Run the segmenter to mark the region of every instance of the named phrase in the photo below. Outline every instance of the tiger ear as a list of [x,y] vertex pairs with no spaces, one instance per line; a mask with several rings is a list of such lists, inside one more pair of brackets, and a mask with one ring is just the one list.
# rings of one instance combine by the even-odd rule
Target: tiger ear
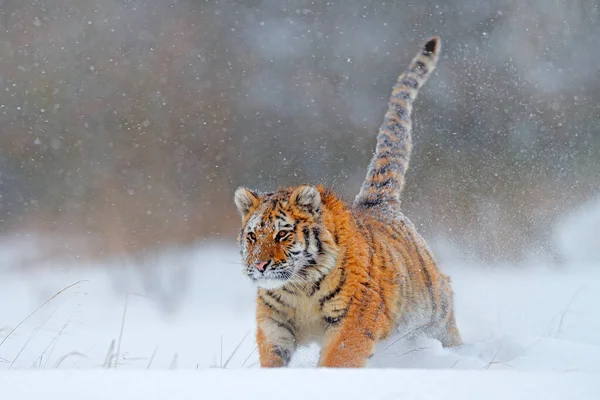
[[307,185],[303,185],[295,189],[290,198],[290,203],[302,209],[311,214],[319,214],[321,210],[321,197],[319,191],[315,187]]
[[244,217],[248,215],[250,211],[257,207],[259,204],[259,195],[255,192],[248,189],[244,187],[240,187],[236,189],[234,196],[234,200],[239,213]]

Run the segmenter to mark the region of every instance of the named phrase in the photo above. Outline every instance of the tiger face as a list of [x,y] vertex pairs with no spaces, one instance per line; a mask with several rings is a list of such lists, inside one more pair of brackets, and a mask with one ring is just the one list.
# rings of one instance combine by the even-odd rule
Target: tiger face
[[313,186],[301,186],[296,189],[282,189],[275,193],[261,194],[245,188],[238,188],[235,193],[235,203],[242,217],[243,225],[238,237],[243,263],[243,271],[257,286],[267,289],[279,288],[288,283],[300,286],[311,281],[317,274],[321,275],[333,267],[336,247],[331,235],[322,222],[322,206],[320,192]]

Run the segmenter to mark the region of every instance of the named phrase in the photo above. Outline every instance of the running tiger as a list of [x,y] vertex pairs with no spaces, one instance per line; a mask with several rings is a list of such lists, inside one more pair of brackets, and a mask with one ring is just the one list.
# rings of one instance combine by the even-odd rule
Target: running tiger
[[364,367],[378,342],[399,330],[424,332],[440,341],[443,346],[456,346],[462,343],[455,321],[450,279],[439,270],[428,247],[413,225],[400,211],[400,197],[411,152],[411,109],[419,89],[426,81],[436,66],[440,50],[440,39],[436,36],[429,40],[394,86],[384,120],[377,137],[376,150],[360,192],[352,205],[347,204],[325,187],[305,185],[284,189],[271,193],[261,193],[241,187],[236,190],[234,200],[244,222],[239,237],[245,274],[258,286],[257,301],[257,340],[261,367],[282,367],[288,364],[297,346],[315,341],[321,344],[319,367]]

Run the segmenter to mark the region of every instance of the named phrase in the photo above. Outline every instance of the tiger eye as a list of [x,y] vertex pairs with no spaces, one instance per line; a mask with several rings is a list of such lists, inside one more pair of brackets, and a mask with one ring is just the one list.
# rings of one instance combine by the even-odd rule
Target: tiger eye
[[276,241],[280,241],[284,239],[284,238],[290,234],[290,231],[283,231],[283,230],[278,232],[275,239]]

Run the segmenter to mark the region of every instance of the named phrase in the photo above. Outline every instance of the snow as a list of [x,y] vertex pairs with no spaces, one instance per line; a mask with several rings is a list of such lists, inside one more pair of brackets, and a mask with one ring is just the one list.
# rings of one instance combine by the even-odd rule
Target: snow
[[600,197],[580,206],[573,211],[562,218],[557,222],[557,226],[555,238],[556,246],[563,258],[578,263],[600,263],[600,242],[597,235],[598,229],[600,225]]
[[110,399],[195,399],[243,399],[248,400],[281,397],[289,400],[313,398],[321,399],[342,396],[348,400],[441,399],[454,398],[461,399],[512,400],[597,399],[600,392],[600,384],[596,376],[587,374],[521,373],[506,371],[483,372],[403,370],[305,370],[255,370],[153,371],[86,371],[18,372],[0,375],[0,384],[3,394],[19,393],[6,398],[58,400],[73,399],[101,400]]
[[[96,368],[104,366],[113,340],[115,353],[120,338],[118,369],[166,368],[172,365],[180,369],[222,366],[240,343],[227,368],[256,367],[257,357],[253,340],[254,324],[254,289],[242,274],[238,251],[234,244],[209,244],[191,249],[158,253],[147,259],[144,265],[148,272],[145,281],[139,278],[134,262],[109,261],[104,265],[46,262],[32,270],[22,271],[0,266],[0,302],[3,306],[0,323],[0,337],[5,336],[29,314],[59,291],[76,282],[82,281],[61,293],[16,329],[0,347],[0,368]],[[370,365],[376,367],[446,369],[508,369],[557,372],[572,371],[600,373],[600,319],[594,305],[600,304],[600,270],[589,267],[574,267],[558,270],[543,265],[520,268],[508,266],[493,268],[450,264],[442,267],[452,277],[456,295],[457,321],[466,345],[458,350],[443,349],[437,340],[423,338],[410,342],[394,337],[381,344]],[[301,350],[292,360],[292,367],[312,367],[316,363],[318,347],[312,346]],[[31,246],[11,244],[13,252],[3,251],[7,260],[16,264],[18,248],[31,254]]]
[[[284,393],[290,399],[342,391],[346,398],[392,399],[397,398],[481,398],[526,399],[600,398],[600,319],[596,308],[600,301],[600,270],[597,263],[565,258],[565,265],[490,266],[444,263],[442,269],[452,277],[456,296],[457,320],[465,345],[456,349],[443,349],[438,341],[426,337],[411,341],[394,337],[380,344],[366,371],[315,370],[319,347],[315,345],[300,349],[291,360],[292,370],[259,370],[254,338],[254,290],[242,273],[237,246],[226,242],[205,243],[185,249],[170,249],[146,255],[142,260],[109,260],[104,262],[60,261],[35,261],[35,243],[5,239],[0,251],[0,371],[0,386],[3,394],[13,394],[5,398],[75,399],[80,398],[202,398],[257,398],[269,393]],[[19,259],[25,257],[35,265],[17,269]],[[556,235],[568,243],[570,235],[564,232]],[[576,231],[573,223],[560,225]],[[43,303],[48,302],[28,318]]]

